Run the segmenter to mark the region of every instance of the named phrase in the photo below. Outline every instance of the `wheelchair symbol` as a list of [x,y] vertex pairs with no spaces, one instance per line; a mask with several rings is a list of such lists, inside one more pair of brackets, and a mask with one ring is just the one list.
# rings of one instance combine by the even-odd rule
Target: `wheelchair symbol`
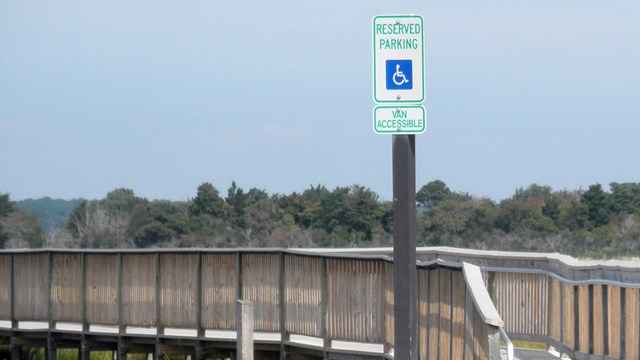
[[406,83],[409,83],[409,81],[404,74],[400,69],[400,64],[396,64],[396,70],[392,77],[392,80],[395,85],[400,86]]
[[412,90],[413,71],[412,62],[411,60],[397,60],[386,60],[385,69],[386,67],[386,90]]

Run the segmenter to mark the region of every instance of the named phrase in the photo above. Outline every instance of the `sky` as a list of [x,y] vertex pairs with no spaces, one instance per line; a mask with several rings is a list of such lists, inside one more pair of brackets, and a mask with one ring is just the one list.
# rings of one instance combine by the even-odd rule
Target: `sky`
[[271,1],[165,1],[29,1],[7,0],[0,2],[0,193],[10,193],[13,200],[44,197],[100,199],[115,188],[127,188],[148,199],[187,200],[195,196],[199,184],[210,181],[223,195],[234,180],[245,191],[255,186],[271,194],[301,192],[319,183],[330,189],[357,184],[370,188],[384,200],[392,200],[391,135],[378,135],[373,132],[372,59],[372,18],[382,14],[418,14],[424,16],[427,132],[416,136],[416,187],[437,179],[444,181],[450,189],[499,201],[534,183],[560,190],[586,189],[594,183],[640,182],[640,1],[549,1],[383,1],[379,0]]

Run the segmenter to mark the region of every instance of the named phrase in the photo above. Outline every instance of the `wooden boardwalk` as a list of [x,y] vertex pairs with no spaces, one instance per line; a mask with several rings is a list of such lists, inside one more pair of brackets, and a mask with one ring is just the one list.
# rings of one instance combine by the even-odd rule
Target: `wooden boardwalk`
[[[392,249],[326,250],[240,249],[228,250],[196,249],[75,251],[59,250],[0,251],[0,344],[10,345],[16,358],[22,348],[37,347],[46,348],[49,359],[55,359],[55,349],[78,347],[81,359],[87,359],[90,351],[107,349],[122,355],[139,352],[151,353],[158,358],[170,353],[189,354],[199,360],[221,352],[228,354],[234,346],[236,299],[254,302],[255,331],[268,335],[257,341],[257,351],[284,354],[298,351],[306,356],[339,358],[347,354],[368,358],[389,359],[393,358],[393,272]],[[417,305],[419,359],[501,359],[500,337],[545,343],[574,359],[640,359],[640,263],[627,261],[580,261],[564,255],[478,251],[448,248],[420,248],[418,252],[418,298]],[[516,352],[516,358],[551,358],[551,354],[522,351]],[[44,325],[37,329],[26,329],[35,323]],[[233,335],[221,338],[220,332]]]
[[[49,360],[55,360],[58,348],[77,348],[83,360],[88,359],[92,350],[110,350],[122,357],[129,353],[151,353],[157,358],[173,353],[190,354],[196,359],[217,356],[227,357],[235,342],[237,298],[253,303],[255,331],[269,336],[256,340],[256,349],[267,354],[297,354],[325,358],[351,357],[388,359],[393,357],[394,349],[393,261],[386,256],[351,253],[328,253],[272,249],[213,250],[209,249],[167,249],[163,250],[111,250],[99,251],[41,250],[0,252],[0,343],[11,344],[13,358],[19,358],[21,349],[36,347],[45,348]],[[420,358],[457,359],[464,358],[499,359],[499,328],[504,325],[490,299],[479,267],[469,264],[434,261],[416,264],[418,276],[418,343]],[[219,337],[226,332],[232,336]]]

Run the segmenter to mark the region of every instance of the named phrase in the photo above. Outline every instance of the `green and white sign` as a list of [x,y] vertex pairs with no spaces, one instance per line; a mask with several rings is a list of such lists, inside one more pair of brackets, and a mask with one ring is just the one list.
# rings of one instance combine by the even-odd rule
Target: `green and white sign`
[[374,121],[373,126],[374,131],[378,134],[420,134],[426,131],[426,112],[424,107],[420,105],[386,105],[374,107],[373,116]]
[[373,18],[373,98],[376,103],[422,103],[425,98],[425,87],[424,80],[425,76],[424,53],[424,21],[421,15],[380,15]]

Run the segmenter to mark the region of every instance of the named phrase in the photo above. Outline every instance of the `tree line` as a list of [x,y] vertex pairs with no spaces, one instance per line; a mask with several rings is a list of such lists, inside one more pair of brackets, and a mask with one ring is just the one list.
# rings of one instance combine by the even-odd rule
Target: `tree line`
[[[392,245],[393,223],[392,202],[380,200],[377,194],[364,186],[356,185],[330,190],[321,185],[311,187],[300,193],[270,195],[264,190],[253,188],[246,191],[233,182],[224,196],[212,183],[205,182],[199,186],[195,197],[187,201],[152,201],[136,196],[132,189],[115,189],[99,200],[77,200],[67,218],[58,227],[45,231],[40,217],[19,207],[5,194],[0,194],[0,248],[35,247],[98,248],[197,247],[357,247],[388,246]],[[585,190],[554,190],[548,186],[534,184],[518,190],[509,198],[499,201],[450,190],[444,182],[437,180],[423,185],[416,193],[418,245],[423,246],[449,246],[496,250],[558,252],[575,255],[602,256],[638,254],[640,250],[640,183],[610,183],[608,192],[598,183]]]

